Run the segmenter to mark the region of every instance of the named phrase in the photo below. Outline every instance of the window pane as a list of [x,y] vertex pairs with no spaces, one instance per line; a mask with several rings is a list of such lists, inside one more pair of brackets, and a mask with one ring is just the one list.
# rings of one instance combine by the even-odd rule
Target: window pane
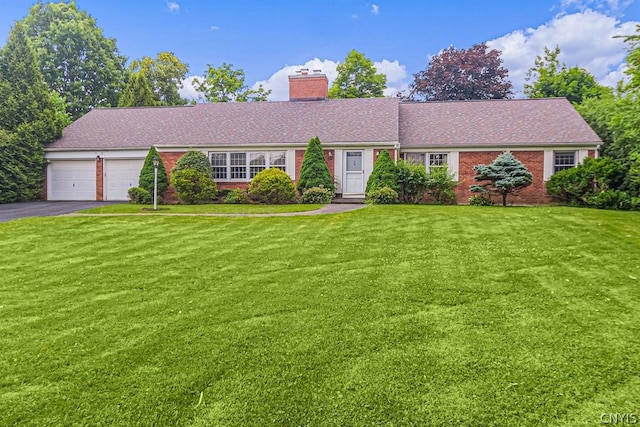
[[265,153],[257,152],[251,152],[253,153],[249,153],[250,161],[250,165],[266,165],[266,162]]
[[286,153],[284,152],[270,152],[270,165],[271,167],[280,166],[285,166],[286,164]]
[[362,152],[347,152],[346,157],[346,161],[347,163],[346,167],[346,171],[362,171]]
[[230,172],[230,179],[247,179],[246,153],[230,153],[230,166],[231,164]]
[[226,166],[227,160],[227,153],[211,153],[211,160],[212,166]]
[[250,178],[251,178],[255,177],[258,173],[266,169],[266,166],[250,166]]
[[404,155],[405,161],[416,164],[425,165],[425,153],[404,153]]
[[430,167],[439,167],[447,165],[447,154],[445,153],[433,153],[429,154],[429,163]]

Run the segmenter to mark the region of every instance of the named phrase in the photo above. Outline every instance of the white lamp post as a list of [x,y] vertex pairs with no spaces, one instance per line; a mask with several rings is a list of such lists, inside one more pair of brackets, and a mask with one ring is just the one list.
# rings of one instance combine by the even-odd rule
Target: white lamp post
[[158,172],[159,158],[156,156],[153,157],[154,171],[154,184],[153,205],[153,209],[157,211],[157,190],[158,176]]

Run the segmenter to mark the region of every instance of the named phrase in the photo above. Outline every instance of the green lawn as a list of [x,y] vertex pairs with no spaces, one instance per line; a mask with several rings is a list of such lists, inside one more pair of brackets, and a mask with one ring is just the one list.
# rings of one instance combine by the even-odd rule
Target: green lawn
[[111,205],[106,205],[96,208],[80,211],[80,213],[101,214],[126,213],[146,213],[150,214],[155,213],[222,214],[263,214],[310,211],[318,209],[325,205],[316,204],[265,205],[255,204],[217,204],[195,205],[158,205],[155,212],[152,205],[120,204],[113,204]]
[[640,413],[640,215],[636,213],[564,208],[500,208],[413,206],[374,206],[349,213],[308,217],[67,217],[26,219],[0,224],[0,425],[389,426],[457,425],[476,426],[599,426],[602,413]]

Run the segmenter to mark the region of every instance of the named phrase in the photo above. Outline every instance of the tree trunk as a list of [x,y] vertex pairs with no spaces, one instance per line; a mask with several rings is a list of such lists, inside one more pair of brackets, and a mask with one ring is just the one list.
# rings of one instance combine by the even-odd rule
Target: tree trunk
[[506,207],[507,205],[507,193],[503,193],[502,195],[503,203],[503,207]]

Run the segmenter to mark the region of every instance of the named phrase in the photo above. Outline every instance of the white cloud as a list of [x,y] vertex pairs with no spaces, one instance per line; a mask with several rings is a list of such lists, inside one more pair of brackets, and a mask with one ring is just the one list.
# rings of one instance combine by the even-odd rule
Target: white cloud
[[561,8],[565,11],[573,11],[571,10],[585,11],[588,9],[593,9],[604,12],[603,13],[615,15],[620,13],[630,5],[633,3],[633,0],[561,0]]
[[373,4],[371,6],[371,14],[376,15],[380,14],[379,13],[379,5]]
[[580,66],[592,73],[601,84],[612,84],[613,79],[623,76],[622,64],[627,52],[627,47],[621,38],[613,38],[616,36],[634,34],[637,22],[621,22],[616,18],[588,9],[579,13],[558,15],[549,22],[534,29],[518,30],[497,39],[487,42],[488,46],[502,51],[503,64],[509,71],[509,77],[513,84],[516,92],[521,95],[528,69],[534,66],[535,56],[544,54],[544,46],[553,49],[557,44],[561,50],[559,60],[569,66]]
[[215,26],[211,26],[210,28],[212,31],[216,31],[220,30],[220,27],[213,25]]
[[358,19],[359,17],[359,15],[357,14],[352,14],[351,17],[353,19]]
[[[310,70],[320,70],[328,77],[330,87],[337,76],[337,69],[338,62],[327,59],[323,60],[315,58],[303,64],[297,65],[286,66],[274,73],[269,79],[256,82],[253,86],[254,89],[261,85],[266,89],[271,89],[272,93],[269,97],[269,101],[279,101],[288,100],[289,95],[288,76],[293,75],[302,68],[306,68]],[[384,92],[385,96],[394,96],[398,91],[406,89],[408,85],[406,81],[407,74],[406,67],[397,61],[385,60],[373,63],[379,73],[384,73],[387,77],[387,88]]]
[[177,2],[171,1],[167,1],[167,7],[170,12],[178,12],[180,8],[179,4]]
[[202,99],[201,93],[197,92],[194,86],[193,81],[194,78],[205,79],[201,76],[188,76],[183,82],[183,87],[179,89],[179,93],[181,97],[188,99],[190,101],[192,100],[201,101]]

